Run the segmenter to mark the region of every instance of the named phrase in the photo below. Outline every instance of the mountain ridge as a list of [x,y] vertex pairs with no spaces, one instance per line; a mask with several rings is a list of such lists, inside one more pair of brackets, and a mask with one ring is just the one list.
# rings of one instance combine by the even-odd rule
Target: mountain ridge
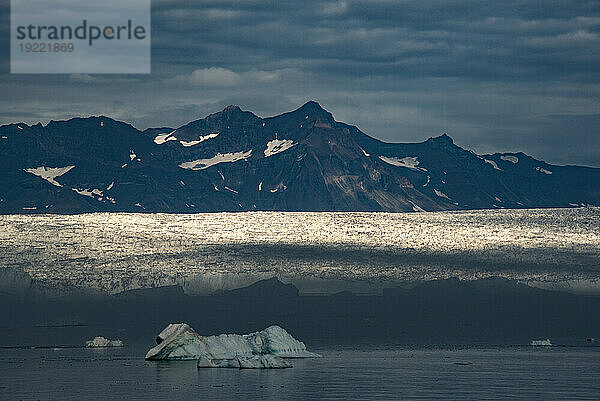
[[446,133],[417,143],[388,143],[369,136],[355,126],[336,121],[333,115],[313,100],[295,110],[265,119],[234,105],[176,128],[149,128],[142,131],[127,123],[104,116],[79,117],[42,124],[9,124],[0,127],[0,167],[4,173],[0,178],[0,213],[73,213],[105,211],[194,213],[201,212],[268,210],[289,211],[384,211],[388,212],[547,207],[570,207],[600,204],[600,168],[552,165],[520,152],[480,155],[456,145]]

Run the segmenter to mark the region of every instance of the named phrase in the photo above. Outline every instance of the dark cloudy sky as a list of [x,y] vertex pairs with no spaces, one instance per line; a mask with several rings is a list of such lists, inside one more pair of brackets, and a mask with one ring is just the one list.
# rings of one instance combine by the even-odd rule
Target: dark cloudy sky
[[419,141],[447,132],[458,144],[479,153],[522,150],[548,162],[600,166],[600,1],[558,1],[548,0],[490,1],[452,0],[300,1],[221,0],[211,1],[154,0],[152,16],[152,75],[10,75],[8,49],[9,25],[8,0],[1,0],[0,123],[45,121],[75,116],[104,114],[133,123],[136,127],[178,126],[234,103],[265,117],[294,109],[309,99],[317,100],[339,120],[359,126],[364,132],[385,141]]

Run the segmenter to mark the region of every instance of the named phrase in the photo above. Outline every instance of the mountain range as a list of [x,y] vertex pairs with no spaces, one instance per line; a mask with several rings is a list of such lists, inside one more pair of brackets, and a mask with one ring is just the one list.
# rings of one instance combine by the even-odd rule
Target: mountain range
[[386,143],[367,135],[354,126],[339,122],[316,102],[310,101],[294,111],[263,119],[234,105],[178,128],[152,128],[141,131],[129,124],[103,116],[50,122],[46,125],[11,124],[0,127],[0,213],[77,213],[106,211],[187,213],[229,211],[378,211],[396,212],[510,208],[575,207],[600,204],[600,168],[551,165],[522,153],[500,153],[480,155],[460,147],[446,134],[418,143]]

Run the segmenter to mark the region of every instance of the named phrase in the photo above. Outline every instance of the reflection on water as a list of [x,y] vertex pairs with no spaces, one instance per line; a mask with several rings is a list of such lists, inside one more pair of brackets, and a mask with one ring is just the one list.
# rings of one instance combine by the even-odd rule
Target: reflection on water
[[584,285],[598,283],[600,250],[600,208],[581,208],[577,209],[509,210],[393,214],[387,213],[288,213],[270,212],[179,215],[102,213],[68,216],[40,215],[18,215],[0,216],[0,267],[21,267],[35,278],[56,286],[67,283],[83,287],[95,287],[112,292],[133,288],[180,283],[190,293],[202,294],[217,289],[243,286],[257,279],[277,274],[285,280],[300,284],[301,291],[311,292],[311,287],[338,290],[344,285],[324,284],[323,280],[358,280],[372,284],[434,279],[455,276],[468,279],[494,275],[551,283],[570,280]]
[[596,399],[600,391],[600,350],[596,348],[472,348],[455,349],[359,348],[349,350],[323,349],[315,350],[324,355],[323,359],[295,360],[293,369],[274,370],[197,369],[194,362],[145,362],[142,358],[145,348],[126,348],[119,349],[92,350],[88,349],[0,350],[0,389],[5,399],[173,399],[404,399],[540,399]]

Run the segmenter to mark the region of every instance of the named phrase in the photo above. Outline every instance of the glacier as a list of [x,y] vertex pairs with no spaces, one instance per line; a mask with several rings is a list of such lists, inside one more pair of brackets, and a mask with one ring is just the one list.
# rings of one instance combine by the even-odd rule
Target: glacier
[[263,330],[245,335],[231,334],[224,334],[213,336],[201,336],[185,322],[176,324],[169,324],[156,338],[157,345],[148,351],[145,357],[146,360],[197,360],[198,367],[247,368],[286,368],[291,366],[284,358],[316,358],[322,356],[307,350],[305,344],[297,340],[281,327],[274,325]]

